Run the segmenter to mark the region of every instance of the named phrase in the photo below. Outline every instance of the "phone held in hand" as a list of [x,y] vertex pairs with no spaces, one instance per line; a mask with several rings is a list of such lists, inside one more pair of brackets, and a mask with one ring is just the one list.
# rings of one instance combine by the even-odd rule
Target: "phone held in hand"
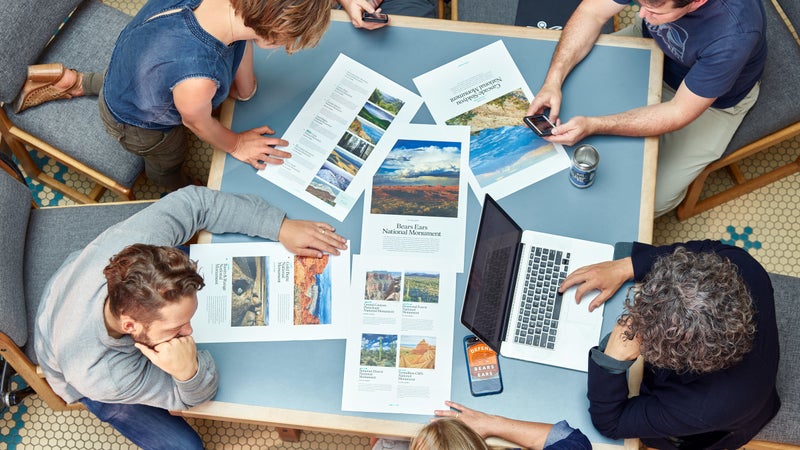
[[530,128],[539,136],[547,136],[551,135],[551,131],[555,126],[549,119],[546,115],[542,114],[534,114],[536,115],[526,116],[523,118],[523,122]]
[[503,388],[498,357],[496,353],[484,343],[474,335],[468,335],[463,339],[471,394],[474,396],[480,396],[501,393]]
[[362,20],[366,22],[383,23],[388,23],[388,15],[383,13],[374,12],[374,13],[363,12],[362,16]]

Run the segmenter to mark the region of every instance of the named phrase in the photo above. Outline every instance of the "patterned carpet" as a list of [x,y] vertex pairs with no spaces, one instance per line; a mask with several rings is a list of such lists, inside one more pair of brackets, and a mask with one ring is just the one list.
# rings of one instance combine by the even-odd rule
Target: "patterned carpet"
[[[800,266],[796,262],[800,255],[800,174],[796,174],[682,222],[678,221],[672,214],[659,218],[654,225],[654,244],[661,244],[694,239],[716,239],[745,248],[771,272],[800,276]],[[0,450],[53,449],[133,449],[137,447],[85,411],[53,413],[36,397],[30,397],[22,404],[3,412],[0,422]],[[368,437],[303,431],[300,442],[282,442],[274,428],[203,420],[190,420],[203,438],[208,449],[236,448],[245,449],[319,449],[358,450],[370,448]],[[748,160],[742,166],[746,174],[759,173],[776,164],[797,158],[800,153],[800,138],[796,138]],[[191,139],[191,148],[187,164],[188,172],[197,179],[206,180],[213,149],[196,139]],[[73,202],[35,183],[30,183],[37,200],[42,206],[68,205]],[[73,186],[89,189],[89,182],[50,162],[45,170]],[[165,194],[147,180],[140,180],[135,189],[137,199],[155,199]],[[110,4],[132,14],[143,4],[143,0],[107,0]],[[723,172],[710,178],[707,190],[710,194],[731,183]],[[629,10],[621,19],[622,25],[636,14]],[[113,197],[107,194],[102,201],[114,201]]]

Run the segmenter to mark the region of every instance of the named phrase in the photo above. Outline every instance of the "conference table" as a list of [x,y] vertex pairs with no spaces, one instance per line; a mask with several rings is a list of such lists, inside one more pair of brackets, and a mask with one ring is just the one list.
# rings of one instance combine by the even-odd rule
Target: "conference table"
[[[334,11],[332,24],[317,47],[288,56],[281,50],[255,50],[255,70],[260,85],[256,96],[248,102],[227,102],[220,118],[236,132],[267,124],[281,136],[341,52],[416,93],[413,78],[481,47],[502,39],[534,94],[543,81],[560,31],[394,16],[390,26],[372,31],[354,29],[342,11]],[[345,340],[317,341],[256,342],[200,344],[213,355],[220,373],[219,391],[213,400],[176,414],[192,417],[272,425],[284,429],[299,429],[394,437],[412,437],[432,416],[341,411]],[[607,243],[651,240],[657,138],[593,136],[582,142],[594,145],[601,155],[594,185],[583,190],[571,186],[566,169],[498,201],[523,228]],[[460,308],[465,288],[466,272],[457,276],[451,400],[479,410],[524,420],[555,422],[564,419],[587,435],[597,448],[624,445],[601,436],[592,426],[587,410],[586,373],[500,357],[504,391],[497,395],[474,397],[470,394],[461,339],[470,332],[459,323]],[[650,40],[602,35],[588,57],[577,66],[564,85],[564,97],[561,116],[609,114],[660,101],[662,54]],[[293,218],[326,221],[351,241],[351,254],[360,254],[363,195],[341,223],[258,176],[253,168],[219,151],[214,152],[208,186],[222,191],[260,195]],[[481,209],[475,194],[469,193],[464,270],[468,270]],[[622,309],[624,288],[605,305],[603,335],[610,331]],[[215,235],[204,238],[213,242],[239,242],[253,239],[239,235]],[[411,123],[434,123],[424,104]]]

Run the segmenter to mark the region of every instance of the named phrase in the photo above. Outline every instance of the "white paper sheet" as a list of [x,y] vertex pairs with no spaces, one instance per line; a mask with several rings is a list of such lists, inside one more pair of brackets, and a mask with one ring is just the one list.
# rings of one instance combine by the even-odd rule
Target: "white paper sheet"
[[345,219],[386,154],[375,151],[383,135],[397,124],[410,122],[421,105],[422,99],[417,95],[346,56],[341,53],[283,136],[291,144],[284,149],[293,155],[281,165],[269,165],[257,174],[340,221]]
[[351,291],[351,323],[346,345],[345,368],[341,410],[417,414],[429,415],[450,398],[451,390],[455,289],[455,274],[438,271],[413,258],[396,258],[389,261],[385,258],[365,255],[354,255]]
[[198,292],[198,308],[192,320],[194,340],[198,342],[275,341],[325,339],[342,339],[346,336],[347,316],[347,301],[349,289],[349,249],[338,256],[326,255],[321,258],[297,257],[276,242],[259,243],[235,243],[199,244],[190,246],[190,258],[198,262],[198,270],[205,280],[205,287]]
[[481,203],[486,192],[499,199],[569,167],[569,160],[562,146],[550,143],[540,138],[522,122],[533,95],[502,41],[498,41],[417,77],[413,80],[437,124],[469,125],[472,133],[470,147],[470,185]]
[[388,258],[407,256],[432,262],[443,271],[463,272],[468,188],[469,126],[455,126],[411,124],[399,124],[385,134],[378,147],[385,145],[391,149],[365,191],[361,252]]

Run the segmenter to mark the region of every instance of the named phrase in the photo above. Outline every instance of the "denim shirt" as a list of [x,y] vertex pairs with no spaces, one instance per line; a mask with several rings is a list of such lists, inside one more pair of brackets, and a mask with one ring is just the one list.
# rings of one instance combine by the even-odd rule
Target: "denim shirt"
[[205,31],[196,20],[193,11],[203,0],[149,0],[121,33],[117,41],[105,78],[103,94],[109,110],[116,120],[122,123],[146,129],[168,130],[183,123],[175,104],[172,91],[180,82],[190,78],[206,78],[215,82],[217,90],[212,100],[212,108],[218,107],[227,97],[237,69],[244,53],[246,41],[237,41],[229,47]]

